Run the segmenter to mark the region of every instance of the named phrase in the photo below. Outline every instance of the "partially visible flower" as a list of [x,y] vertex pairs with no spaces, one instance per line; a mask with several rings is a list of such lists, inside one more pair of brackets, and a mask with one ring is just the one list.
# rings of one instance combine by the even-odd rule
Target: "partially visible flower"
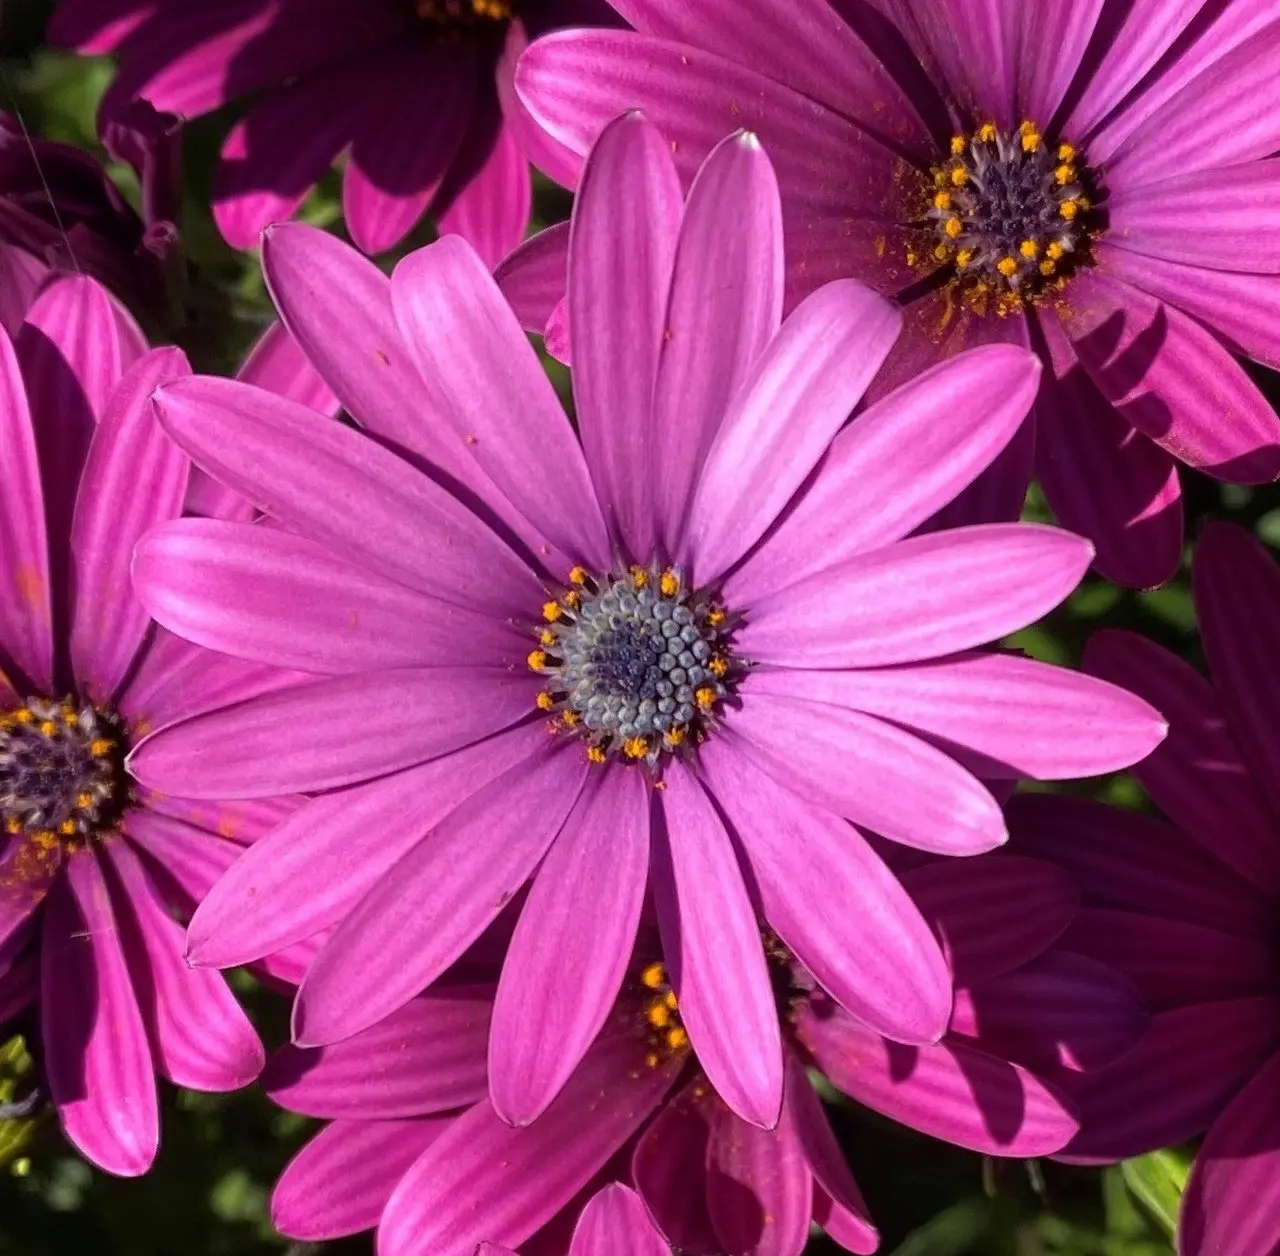
[[1200,536],[1193,561],[1193,588],[1210,680],[1173,654],[1136,634],[1114,631],[1096,635],[1086,651],[1086,667],[1098,675],[1119,679],[1158,705],[1171,721],[1168,740],[1133,771],[1170,822],[1080,799],[1020,796],[1008,808],[1015,846],[1067,866],[1084,887],[1084,908],[1063,944],[1112,961],[1138,981],[1155,1011],[1148,1035],[1130,1054],[1072,1091],[1084,1114],[1083,1130],[1066,1151],[1074,1160],[1118,1159],[1188,1139],[1208,1129],[1183,1204],[1179,1241],[1181,1256],[1271,1256],[1280,1239],[1280,941],[1280,732],[1275,717],[1280,705],[1280,574],[1273,556],[1235,524],[1213,523]]
[[94,280],[70,276],[48,282],[12,342],[0,331],[0,451],[6,488],[0,499],[0,667],[0,1020],[19,1014],[38,998],[38,1029],[28,1039],[65,1134],[88,1159],[113,1174],[136,1175],[149,1168],[159,1141],[156,1074],[195,1089],[230,1090],[249,1083],[263,1066],[262,1046],[221,975],[187,967],[180,921],[247,844],[290,814],[297,801],[283,798],[210,804],[148,794],[130,779],[123,764],[131,746],[155,727],[221,703],[258,694],[290,676],[202,651],[156,627],[131,592],[128,573],[134,544],[154,524],[180,515],[188,488],[188,461],[155,422],[147,400],[157,384],[190,373],[177,349],[148,350],[135,325]]
[[138,98],[189,119],[251,97],[247,112],[225,140],[213,190],[214,216],[226,239],[237,248],[256,247],[264,226],[289,217],[339,155],[346,153],[342,204],[352,238],[368,253],[393,247],[430,208],[442,230],[463,234],[492,265],[522,239],[531,211],[530,159],[558,173],[577,165],[540,135],[517,102],[511,83],[515,61],[528,40],[556,27],[618,21],[602,0],[270,0],[194,5],[188,0],[61,0],[50,23],[50,41],[91,53],[116,53],[120,69],[99,114],[105,127]]
[[[1092,553],[1086,541],[1048,527],[995,525],[901,541],[996,455],[1035,390],[1037,367],[1025,350],[992,346],[937,369],[840,431],[898,331],[894,307],[851,281],[824,288],[782,322],[780,210],[770,164],[752,136],[733,135],[715,151],[684,205],[665,142],[633,115],[613,125],[591,157],[574,220],[575,393],[581,444],[489,272],[464,241],[449,237],[402,261],[390,283],[354,251],[309,227],[283,226],[267,236],[266,272],[286,324],[349,411],[380,440],[233,381],[193,378],[158,390],[163,425],[202,467],[286,526],[275,528],[186,520],[154,530],[137,549],[134,584],[160,622],[213,649],[326,677],[169,728],[135,750],[132,767],[154,789],[211,798],[324,792],[250,853],[200,907],[189,934],[196,963],[237,964],[337,925],[300,988],[293,1029],[302,1044],[332,1043],[380,1020],[439,976],[532,877],[499,992],[492,1057],[494,1102],[507,1119],[529,1122],[549,1103],[607,1016],[624,974],[647,886],[653,890],[689,1033],[716,1088],[743,1117],[770,1126],[780,1111],[784,1065],[756,909],[843,1005],[888,1037],[923,1045],[944,1032],[951,1000],[948,970],[924,920],[850,820],[892,840],[950,854],[976,854],[1005,840],[1001,809],[977,777],[1074,777],[1141,758],[1164,734],[1159,714],[1119,689],[1052,667],[974,648],[1036,619],[1074,588]],[[559,997],[568,973],[579,987],[572,1004]]]
[[165,320],[176,270],[180,140],[177,120],[139,102],[122,114],[103,137],[111,155],[133,167],[139,177],[143,200],[143,216],[134,211],[93,156],[72,145],[31,137],[14,118],[0,112],[0,325],[14,335],[38,289],[50,272],[90,274],[105,284],[139,316],[158,323]]
[[629,1174],[665,1239],[682,1252],[745,1255],[765,1249],[777,1256],[799,1256],[814,1221],[848,1252],[874,1253],[879,1237],[805,1070],[814,1067],[864,1106],[948,1142],[998,1156],[1039,1156],[1061,1148],[1078,1126],[1055,1083],[1081,1067],[1097,1068],[1131,1045],[1145,1024],[1136,989],[1103,965],[1055,948],[1054,940],[1071,920],[1079,897],[1071,880],[1050,865],[1002,856],[919,869],[904,879],[946,944],[960,987],[948,1034],[936,1045],[910,1049],[887,1041],[844,1012],[772,933],[765,937],[786,1052],[785,1098],[778,1126],[766,1132],[734,1115],[700,1070],[667,969],[641,946],[604,1031],[548,1110],[527,1128],[506,1126],[483,1098],[491,985],[440,985],[351,1040],[323,1049],[286,1048],[271,1060],[264,1078],[269,1095],[285,1108],[332,1121],[287,1166],[271,1201],[273,1220],[287,1236],[318,1241],[376,1226],[379,1256],[466,1256],[479,1237],[517,1246],[563,1213],[603,1175]]
[[[604,1253],[614,1256],[669,1256],[670,1248],[655,1230],[640,1198],[630,1187],[616,1182],[605,1186],[588,1200],[575,1224],[567,1256],[600,1256]],[[518,1256],[508,1248],[485,1242],[479,1245],[475,1256]]]
[[[1096,0],[980,4],[970,0],[885,0],[854,4],[791,0],[780,24],[775,0],[612,0],[637,31],[558,31],[530,47],[517,69],[518,92],[553,140],[582,155],[621,109],[642,108],[667,139],[686,181],[730,123],[756,130],[777,164],[787,230],[788,293],[792,303],[836,277],[854,276],[905,303],[906,327],[876,386],[885,390],[967,347],[1000,341],[1031,346],[1047,366],[1035,412],[962,503],[969,522],[1018,516],[1033,469],[1059,521],[1095,542],[1099,571],[1120,583],[1146,587],[1169,579],[1181,559],[1183,522],[1177,468],[1179,461],[1229,482],[1258,483],[1280,476],[1280,422],[1233,353],[1280,368],[1280,114],[1271,103],[1280,70],[1280,20],[1273,5],[1236,0],[1219,3],[1102,3]],[[529,309],[539,331],[549,311],[544,302]]]

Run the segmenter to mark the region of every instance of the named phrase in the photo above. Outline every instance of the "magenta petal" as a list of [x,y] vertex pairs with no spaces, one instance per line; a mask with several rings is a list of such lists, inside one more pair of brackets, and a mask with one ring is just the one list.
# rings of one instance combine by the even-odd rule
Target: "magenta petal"
[[696,1079],[668,1098],[636,1142],[631,1158],[631,1174],[646,1206],[666,1239],[680,1251],[700,1254],[717,1252],[721,1246],[708,1213],[706,1164],[711,1119],[720,1102],[702,1083]]
[[288,529],[301,532],[348,560],[415,588],[473,608],[502,615],[526,614],[541,601],[539,588],[525,564],[457,498],[378,443],[299,404],[235,381],[201,376],[167,386],[156,394],[156,406],[165,429],[209,473],[254,501]]
[[51,887],[62,866],[62,849],[58,844],[51,847],[26,835],[5,838],[3,857],[0,861],[0,944],[7,942],[29,921]]
[[156,349],[141,357],[123,377],[95,432],[80,480],[71,533],[74,591],[70,639],[71,663],[82,693],[96,701],[109,701],[123,679],[150,623],[147,611],[132,594],[128,576],[134,545],[150,527],[181,515],[187,488],[189,461],[157,424],[148,401],[158,385],[191,374],[187,360],[179,349]]
[[1058,604],[1075,588],[1092,558],[1092,548],[1081,538],[1041,524],[990,524],[916,537],[851,559],[757,604],[735,640],[743,654],[759,661],[805,668],[878,666],[934,658],[990,642],[1035,621]]
[[561,746],[517,766],[454,811],[394,865],[344,919],[319,954],[300,989],[294,1012],[294,1040],[302,1046],[336,1042],[376,1022],[434,980],[465,951],[529,877],[555,838],[579,795],[588,765],[576,746]]
[[132,845],[142,852],[152,865],[159,865],[166,880],[176,887],[179,897],[185,895],[192,906],[199,901],[245,849],[237,843],[201,830],[181,820],[160,814],[148,807],[134,807],[127,812],[124,823],[126,834]]
[[158,1071],[176,1084],[203,1091],[232,1091],[247,1085],[257,1077],[266,1060],[260,1040],[220,973],[190,968],[184,960],[184,933],[155,884],[127,842],[109,842],[103,855],[124,889],[129,909],[117,905],[116,915],[123,933],[123,944]]
[[840,1011],[819,1018],[807,1005],[797,1023],[797,1034],[834,1085],[859,1102],[899,1122],[943,1140],[987,1154],[1024,1157],[1047,1155],[1064,1147],[1080,1125],[1063,1097],[1027,1070],[949,1038],[932,1047],[907,1047],[887,1042]]
[[442,234],[455,233],[463,237],[476,251],[487,267],[492,268],[518,244],[524,235],[532,210],[532,180],[527,158],[518,145],[511,128],[500,115],[495,102],[488,102],[483,96],[478,100],[470,134],[463,140],[463,150],[473,154],[480,142],[488,146],[480,167],[469,173],[465,184],[439,213],[438,226]]
[[699,761],[719,805],[729,818],[744,849],[768,922],[824,989],[864,1023],[897,1040],[922,1043],[938,1041],[945,1029],[950,1008],[951,980],[945,960],[923,917],[900,884],[855,828],[774,785],[716,739],[704,747]]
[[276,1183],[271,1200],[271,1221],[283,1235],[306,1242],[327,1240],[374,1229],[397,1182],[426,1149],[450,1127],[451,1117],[395,1121],[342,1120],[326,1126],[293,1157]]
[[0,334],[0,443],[5,451],[5,491],[0,501],[0,568],[5,588],[12,592],[0,602],[0,655],[10,669],[16,667],[15,682],[24,675],[39,689],[47,689],[52,683],[52,656],[50,579],[44,503],[35,438],[22,376],[9,335]]
[[559,1096],[537,1121],[521,1129],[509,1127],[483,1102],[465,1112],[402,1178],[383,1213],[377,1244],[378,1256],[471,1256],[477,1243],[484,1239],[515,1247],[541,1227],[585,1186],[659,1104],[673,1081],[673,1069],[645,1067],[642,1043],[627,1033],[599,1039]]
[[483,263],[464,240],[446,237],[400,261],[392,277],[392,299],[397,321],[435,406],[509,502],[561,551],[597,570],[609,565],[609,540],[580,447],[560,403],[534,351]]
[[[1161,810],[1214,858],[1268,893],[1280,892],[1280,841],[1276,821],[1228,726],[1219,694],[1193,667],[1169,651],[1133,633],[1113,630],[1093,634],[1085,651],[1084,666],[1092,673],[1125,685],[1159,707],[1169,721],[1169,737],[1135,768],[1135,774]],[[1248,606],[1239,605],[1236,620],[1219,628],[1213,610],[1199,606],[1206,650],[1222,652],[1222,690],[1250,703],[1271,666],[1265,644],[1258,656],[1265,670],[1258,672],[1241,656],[1266,619],[1258,614],[1258,599],[1273,577],[1271,556],[1258,554],[1262,560],[1253,576],[1233,571],[1221,585],[1225,599],[1236,598],[1235,581],[1246,580]],[[1232,543],[1235,535],[1211,529],[1203,537]],[[1258,725],[1265,745],[1272,735],[1269,726]],[[1243,554],[1255,544],[1251,539],[1239,543]],[[1256,781],[1266,781],[1266,765]],[[1201,586],[1208,582],[1201,567]]]
[[778,1020],[756,918],[733,844],[705,791],[689,771],[673,762],[661,796],[678,909],[677,936],[667,936],[668,918],[661,917],[664,950],[675,974],[674,982],[685,1027],[707,1077],[726,1103],[746,1121],[767,1129],[776,1124],[782,1100],[782,1054]]
[[1185,1256],[1257,1256],[1280,1248],[1280,1194],[1275,1189],[1280,1157],[1274,1134],[1280,1119],[1280,1055],[1274,1055],[1217,1119],[1201,1147],[1183,1201],[1179,1226],[1179,1251]]
[[1022,425],[1036,395],[1041,370],[1036,356],[1012,345],[986,345],[933,366],[868,408],[836,437],[816,477],[758,549],[726,582],[725,597],[732,604],[749,604],[847,558],[900,540],[952,499],[994,461]]
[[204,895],[188,929],[188,947],[193,962],[225,968],[247,962],[285,948],[339,922],[394,864],[455,808],[546,745],[546,733],[538,726],[524,726],[431,762],[348,789],[323,794],[299,809],[243,853],[233,868]]
[[937,862],[906,872],[901,881],[924,917],[935,928],[947,956],[957,985],[967,986],[1009,973],[1043,953],[1064,933],[1080,907],[1080,892],[1071,876],[1052,863],[1015,855],[995,859]]
[[789,1108],[784,1103],[777,1129],[766,1131],[739,1119],[725,1108],[712,1110],[707,1155],[707,1193],[709,1213],[720,1242],[728,1252],[749,1252],[756,1256],[799,1256],[807,1241],[812,1208],[813,1181],[793,1125]]
[[[649,786],[641,774],[623,767],[594,772],[540,867],[512,937],[497,993],[489,1052],[492,1105],[499,1116],[513,1125],[527,1125],[549,1105],[598,1033],[614,1005],[633,951],[645,891],[649,858]],[[573,998],[563,998],[565,972],[575,974]]]
[[159,1136],[157,1097],[151,1052],[102,871],[92,850],[83,849],[68,856],[65,873],[46,902],[42,941],[41,1014],[46,1073],[50,1094],[67,1138],[92,1162],[112,1174],[129,1177],[145,1173],[155,1158]]
[[947,854],[972,854],[998,847],[1007,837],[1000,809],[985,786],[948,755],[890,723],[847,708],[764,692],[749,677],[741,687],[744,698],[741,709],[726,713],[725,731],[736,733],[748,757],[783,786],[823,808],[903,844]]
[[294,337],[282,322],[277,321],[270,324],[249,350],[235,377],[240,381],[288,398],[324,414],[335,416],[341,408],[341,403],[318,373]]
[[276,1103],[291,1111],[328,1119],[388,1119],[422,1115],[466,1106],[484,1097],[486,1086],[486,1050],[493,996],[492,986],[465,987],[441,986],[413,1000],[364,1031],[330,1047],[303,1049],[288,1044],[273,1056],[262,1079],[267,1094]]
[[701,583],[722,575],[763,535],[816,466],[888,354],[902,327],[902,315],[896,306],[853,279],[829,283],[809,296],[793,311],[743,381],[706,456],[690,508],[686,550]]
[[570,231],[567,303],[572,312],[574,343],[573,390],[583,447],[611,531],[633,561],[647,561],[654,547],[656,523],[651,496],[659,450],[654,447],[653,395],[678,229],[682,212],[681,190],[670,152],[660,133],[637,113],[620,117],[605,128],[586,161]]
[[536,233],[513,250],[494,270],[494,278],[503,296],[511,306],[522,327],[527,331],[543,334],[556,306],[564,297],[567,281],[569,223],[556,223]]
[[669,1248],[656,1232],[640,1198],[631,1188],[621,1183],[611,1183],[594,1195],[584,1208],[575,1228],[569,1256],[654,1256],[668,1256]]
[[[532,709],[534,689],[529,677],[509,675],[505,670],[458,667],[391,670],[325,679],[272,692],[181,722],[143,740],[129,756],[130,772],[152,789],[198,799],[247,798],[334,788],[418,764],[471,743],[514,723]],[[350,721],[352,709],[378,709],[381,703],[398,714],[394,722]]]
[[689,501],[704,461],[735,393],[779,329],[782,313],[784,266],[781,211],[777,183],[771,163],[759,143],[740,133],[728,137],[713,150],[693,180],[678,238],[655,387],[653,440],[662,466],[654,487],[660,537],[668,553],[678,553]]
[[349,563],[318,543],[277,528],[216,520],[181,519],[152,530],[137,546],[132,572],[139,610],[190,641],[239,658],[317,674],[337,674],[399,667],[430,666],[441,660],[485,666],[520,663],[528,649],[528,638],[502,620],[442,601]]

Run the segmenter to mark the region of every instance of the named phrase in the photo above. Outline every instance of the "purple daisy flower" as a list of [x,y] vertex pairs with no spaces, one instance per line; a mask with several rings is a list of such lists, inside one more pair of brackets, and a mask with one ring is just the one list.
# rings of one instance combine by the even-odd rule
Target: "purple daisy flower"
[[1170,720],[1170,738],[1134,772],[1171,823],[1077,799],[1020,796],[1009,807],[1010,826],[1021,848],[1060,862],[1085,886],[1085,907],[1063,942],[1087,954],[1104,955],[1134,977],[1154,1011],[1150,1033],[1132,1052],[1073,1092],[1084,1114],[1084,1130],[1067,1150],[1075,1159],[1117,1159],[1207,1133],[1183,1203],[1179,1242],[1181,1256],[1269,1256],[1280,1242],[1280,994],[1276,993],[1280,960],[1275,931],[1280,892],[1280,744],[1274,723],[1276,616],[1280,611],[1280,574],[1273,556],[1235,524],[1214,523],[1201,534],[1193,562],[1193,588],[1210,680],[1167,650],[1126,631],[1101,632],[1090,644],[1085,665],[1097,674],[1123,681],[1160,706]]
[[[1273,6],[1244,0],[1054,0],[1021,6],[970,0],[876,0],[871,5],[797,0],[780,29],[773,0],[691,5],[685,0],[612,0],[637,31],[568,31],[542,39],[523,57],[516,77],[519,94],[554,140],[581,154],[622,108],[641,107],[667,138],[686,181],[729,124],[751,127],[775,157],[787,231],[788,295],[792,303],[835,277],[854,276],[905,304],[905,329],[876,386],[884,390],[967,347],[996,341],[1029,345],[1046,366],[1035,412],[960,505],[969,521],[1017,517],[1033,470],[1060,522],[1094,541],[1099,571],[1119,583],[1149,587],[1170,578],[1181,559],[1182,523],[1177,461],[1231,482],[1258,483],[1280,475],[1280,423],[1233,353],[1280,368],[1280,161],[1280,118],[1269,91],[1280,74],[1280,23]],[[549,309],[533,304],[527,314],[538,330]]]
[[[0,507],[0,566],[8,593],[0,610],[0,844],[0,1017],[11,1018],[38,1000],[40,1020],[32,1044],[66,1136],[88,1159],[111,1173],[136,1176],[151,1165],[159,1137],[155,1075],[200,1090],[232,1090],[253,1080],[265,1059],[258,1038],[219,973],[190,969],[184,961],[183,917],[248,844],[292,812],[293,799],[206,803],[149,795],[130,782],[123,761],[132,743],[155,727],[291,679],[270,669],[216,657],[157,628],[131,593],[128,573],[134,543],[154,524],[180,515],[188,488],[188,461],[155,423],[147,400],[156,385],[190,373],[177,349],[149,349],[125,313],[89,278],[60,278],[45,286],[13,341],[0,332],[0,417],[6,488]],[[250,373],[264,383],[288,381],[264,370],[265,350]]]
[[332,1121],[288,1165],[273,1194],[272,1219],[287,1236],[317,1241],[377,1226],[379,1256],[465,1256],[482,1236],[516,1246],[536,1233],[538,1250],[565,1250],[552,1236],[602,1177],[630,1176],[665,1240],[683,1252],[800,1256],[813,1221],[851,1253],[875,1252],[878,1235],[805,1071],[814,1066],[859,1103],[927,1134],[995,1156],[1037,1156],[1060,1149],[1078,1126],[1056,1083],[1081,1067],[1097,1068],[1132,1046],[1146,1023],[1134,984],[1100,963],[1054,946],[1078,906],[1078,891],[1068,876],[1050,864],[1004,856],[916,869],[903,880],[946,946],[959,989],[948,1032],[939,1044],[910,1048],[886,1040],[847,1015],[773,934],[764,935],[786,1050],[784,1102],[776,1129],[764,1131],[736,1116],[714,1091],[693,1052],[667,969],[649,958],[643,942],[601,1035],[543,1116],[523,1129],[503,1123],[485,1096],[485,1056],[494,990],[490,983],[441,983],[373,1028],[333,1047],[284,1049],[269,1063],[264,1079],[270,1097],[288,1109]]
[[108,123],[138,98],[190,119],[251,96],[252,102],[224,143],[212,195],[215,219],[227,240],[238,248],[255,248],[265,225],[290,217],[339,155],[346,153],[342,204],[348,228],[359,247],[374,253],[396,245],[430,208],[443,230],[463,234],[492,265],[521,240],[531,211],[530,159],[561,178],[567,157],[541,136],[517,101],[511,84],[515,61],[529,39],[556,27],[617,20],[602,0],[226,0],[209,6],[174,0],[61,0],[50,23],[50,42],[88,53],[116,53],[120,70],[103,103],[101,118]]
[[[498,996],[491,1060],[495,1105],[521,1124],[545,1109],[607,1017],[628,961],[647,885],[652,886],[689,1033],[714,1086],[742,1117],[771,1126],[782,1102],[783,1059],[756,909],[844,1006],[891,1039],[934,1042],[947,1026],[951,984],[941,952],[911,901],[853,824],[923,850],[972,855],[1006,840],[1001,809],[978,777],[1078,777],[1134,762],[1164,736],[1159,714],[1121,690],[1062,670],[974,648],[1036,619],[1072,590],[1092,557],[1089,543],[1056,529],[1007,523],[901,540],[988,463],[1021,420],[1039,374],[1030,353],[995,345],[936,369],[840,431],[899,331],[895,307],[851,280],[821,289],[782,323],[781,213],[770,164],[752,136],[735,135],[715,150],[684,205],[665,141],[635,114],[610,126],[591,157],[575,213],[569,297],[579,341],[573,384],[581,442],[486,267],[464,241],[449,237],[404,259],[390,282],[342,242],[305,227],[276,227],[265,240],[266,274],[285,322],[349,412],[379,440],[239,383],[197,377],[157,391],[161,422],[197,464],[285,525],[276,529],[189,519],[154,530],[137,550],[134,585],[160,623],[214,649],[327,677],[197,718],[151,738],[130,759],[140,779],[159,790],[210,799],[325,791],[238,864],[202,905],[188,935],[195,963],[235,965],[337,925],[300,988],[293,1027],[299,1043],[329,1044],[379,1021],[439,976],[533,877]],[[559,996],[567,972],[581,984],[572,1005]]]

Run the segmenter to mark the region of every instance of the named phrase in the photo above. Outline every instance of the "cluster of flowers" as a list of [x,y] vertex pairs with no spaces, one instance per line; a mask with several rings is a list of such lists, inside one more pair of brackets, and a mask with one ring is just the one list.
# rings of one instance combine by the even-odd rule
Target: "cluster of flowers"
[[[3,131],[1,442],[0,1017],[36,1016],[42,1083],[70,1142],[109,1173],[143,1174],[158,1149],[156,1078],[214,1091],[261,1082],[279,1105],[329,1122],[284,1172],[272,1201],[278,1228],[306,1240],[376,1229],[380,1256],[548,1251],[799,1256],[814,1222],[848,1252],[874,1253],[879,1237],[810,1076],[905,1125],[991,1155],[1107,1161],[1208,1133],[1183,1205],[1183,1256],[1266,1256],[1280,1245],[1280,739],[1275,728],[1280,569],[1246,532],[1213,523],[1195,544],[1194,595],[1211,679],[1137,635],[1100,633],[1076,673],[992,645],[1058,606],[1090,568],[1133,588],[1167,581],[1183,555],[1178,462],[1238,484],[1280,476],[1280,423],[1238,359],[1280,366],[1280,14],[1253,1],[614,0],[612,13],[562,0],[62,0],[51,38],[119,58],[103,124],[148,178],[147,222],[109,199],[87,158]],[[254,101],[225,141],[213,208],[231,244],[256,245],[279,317],[234,379],[194,375],[180,349],[152,346],[103,283],[164,285],[177,246],[167,194],[173,122],[247,95]],[[347,225],[360,250],[389,248],[430,209],[444,235],[384,272],[338,237],[284,221],[341,152]],[[292,1042],[269,1059],[218,970],[246,963],[296,991]],[[1131,766],[1167,820],[1014,784],[1093,776]],[[571,221],[527,240],[529,160],[577,192]],[[523,329],[573,364],[571,423]],[[1033,474],[1064,528],[1017,522]],[[102,280],[63,271],[62,247]]]

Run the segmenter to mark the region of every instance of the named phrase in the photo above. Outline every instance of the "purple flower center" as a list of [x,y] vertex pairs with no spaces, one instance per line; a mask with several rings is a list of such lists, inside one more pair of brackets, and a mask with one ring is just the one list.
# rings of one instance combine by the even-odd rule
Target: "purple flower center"
[[1047,291],[1061,289],[1075,269],[1087,262],[1094,225],[1092,198],[1098,182],[1070,144],[1047,145],[1036,124],[1026,120],[1012,135],[985,123],[972,136],[958,135],[952,139],[949,159],[933,169],[932,202],[928,212],[938,240],[933,254],[938,261],[952,263],[967,304],[981,312],[993,305],[997,313],[1008,314]]
[[547,679],[547,688],[537,697],[540,710],[557,713],[555,728],[572,732],[587,740],[589,758],[598,763],[614,757],[655,764],[663,753],[687,752],[708,733],[717,705],[725,698],[732,665],[727,650],[727,618],[725,611],[706,595],[688,589],[677,569],[634,566],[624,571],[594,576],[576,567],[562,596],[543,605],[538,648],[529,655],[529,666]]
[[85,839],[113,827],[127,801],[128,791],[123,764],[125,748],[122,725],[117,715],[69,698],[56,702],[30,697],[24,705],[0,717],[0,806],[8,834],[30,834],[47,843]]
[[469,27],[509,22],[513,15],[513,0],[413,0],[414,11],[421,20],[446,28]]

